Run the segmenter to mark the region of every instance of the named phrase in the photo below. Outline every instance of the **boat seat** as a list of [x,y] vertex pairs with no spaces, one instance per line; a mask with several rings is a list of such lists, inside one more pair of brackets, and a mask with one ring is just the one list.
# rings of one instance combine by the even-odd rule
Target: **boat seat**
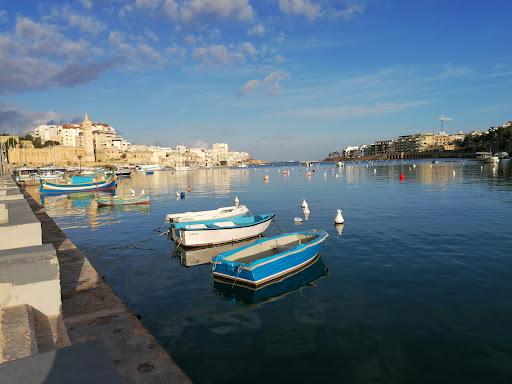
[[212,227],[227,228],[231,228],[236,226],[236,224],[230,221],[226,221],[224,222],[217,222],[212,224]]
[[208,227],[204,224],[191,224],[184,227],[187,229],[205,229]]

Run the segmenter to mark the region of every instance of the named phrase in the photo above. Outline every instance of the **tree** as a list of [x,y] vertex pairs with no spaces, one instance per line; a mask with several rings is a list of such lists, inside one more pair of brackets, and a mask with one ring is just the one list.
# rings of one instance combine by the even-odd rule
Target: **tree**
[[45,141],[43,145],[44,147],[51,146],[55,146],[60,145],[60,142],[51,140],[46,140],[48,141]]

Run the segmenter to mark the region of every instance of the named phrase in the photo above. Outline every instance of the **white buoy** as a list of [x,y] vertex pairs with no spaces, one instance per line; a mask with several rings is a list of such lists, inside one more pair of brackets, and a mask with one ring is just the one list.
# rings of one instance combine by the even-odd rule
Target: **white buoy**
[[337,224],[342,224],[344,223],[344,219],[341,212],[342,212],[341,209],[337,209],[337,214],[334,220],[334,223]]
[[144,189],[141,190],[141,195],[145,194],[144,193]]
[[134,191],[136,190],[130,189],[131,194],[134,195],[135,195],[136,192]]
[[301,207],[304,211],[304,209],[309,209],[308,203],[307,203],[305,199],[303,199],[301,206]]
[[376,168],[373,169],[374,174],[378,173],[377,172]]
[[453,175],[455,178],[456,174],[456,172],[454,169],[453,171]]
[[482,171],[483,170],[483,166],[480,166],[480,170]]
[[176,191],[176,197],[180,198],[178,197],[180,197],[180,192],[178,191]]
[[413,164],[413,168],[415,169],[416,168],[416,164]]
[[335,224],[335,228],[338,235],[339,236],[341,236],[344,228],[344,224]]
[[327,178],[327,174],[328,173],[324,172],[324,178]]
[[263,180],[268,181],[269,180],[269,176],[267,175],[266,174],[263,178]]
[[235,196],[234,202],[235,206],[236,206],[238,207],[240,203],[239,198],[238,200],[238,196]]
[[338,178],[339,178],[339,174],[336,174],[335,177]]
[[299,217],[295,217],[294,220],[295,223],[298,224],[302,223],[303,221],[303,219]]

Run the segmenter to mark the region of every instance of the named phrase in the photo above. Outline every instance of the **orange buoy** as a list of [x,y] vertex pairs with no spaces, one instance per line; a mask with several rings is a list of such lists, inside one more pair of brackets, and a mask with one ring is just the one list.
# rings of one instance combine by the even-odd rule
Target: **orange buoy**
[[405,175],[402,173],[401,172],[399,177],[400,181],[404,181],[405,179]]

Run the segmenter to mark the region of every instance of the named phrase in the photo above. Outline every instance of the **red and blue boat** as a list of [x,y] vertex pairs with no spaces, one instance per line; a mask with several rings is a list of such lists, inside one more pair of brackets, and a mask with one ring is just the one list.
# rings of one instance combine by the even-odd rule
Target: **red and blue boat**
[[80,183],[74,183],[62,184],[52,183],[45,180],[40,180],[40,194],[63,194],[81,192],[87,192],[106,191],[115,189],[117,185],[115,176],[109,176],[101,181],[92,181]]

